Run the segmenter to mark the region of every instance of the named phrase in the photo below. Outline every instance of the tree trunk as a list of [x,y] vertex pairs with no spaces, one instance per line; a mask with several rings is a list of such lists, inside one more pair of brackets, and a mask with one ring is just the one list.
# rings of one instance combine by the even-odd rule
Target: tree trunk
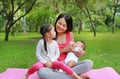
[[[27,32],[26,29],[27,31],[26,22],[26,17],[24,15],[23,20],[23,33],[27,33]],[[26,9],[24,7],[24,13],[26,13]]]
[[10,29],[9,27],[8,29],[6,25],[5,32],[5,36],[4,41],[8,41],[10,30]]
[[112,26],[112,33],[114,33],[115,25],[115,15],[117,10],[117,6],[114,6],[114,10],[112,22],[113,23]]
[[13,19],[15,14],[21,9],[22,9],[23,5],[24,7],[25,5],[27,2],[28,1],[23,2],[20,6],[19,4],[16,10],[14,7],[14,0],[9,0],[11,1],[10,5],[13,6],[11,8],[13,9],[9,11],[8,9],[9,13],[10,14],[6,14],[9,15],[7,17],[7,21],[9,22],[6,23],[5,32],[5,36],[4,40],[7,41],[8,41],[9,37],[9,35],[11,27],[13,27],[13,25],[23,17],[25,16],[30,12],[34,5],[37,0],[34,0],[30,6],[29,6],[27,11],[22,15],[16,19]]
[[79,29],[78,33],[80,34],[80,31],[82,31],[82,24],[81,19],[78,24],[78,31]]
[[9,32],[6,31],[5,33],[5,37],[4,41],[8,41],[9,36],[8,38],[9,35]]
[[86,8],[88,15],[88,16],[90,20],[91,26],[93,30],[94,34],[94,37],[96,37],[96,29],[91,18],[90,12],[89,12],[88,8]]

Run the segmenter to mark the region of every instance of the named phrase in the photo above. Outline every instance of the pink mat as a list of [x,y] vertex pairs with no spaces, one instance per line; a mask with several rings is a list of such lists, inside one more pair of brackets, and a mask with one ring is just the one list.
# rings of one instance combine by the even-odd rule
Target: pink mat
[[[98,69],[93,69],[81,75],[87,75],[92,79],[120,79],[120,74],[119,74],[111,67],[106,67]],[[13,68],[9,68],[4,72],[0,73],[0,79],[21,79],[23,75],[27,72],[27,69]],[[29,79],[40,79],[38,75],[36,74],[38,73],[35,73],[28,78]]]
[[[22,79],[22,78],[25,74],[27,71],[27,69],[13,68],[8,68],[5,72],[1,73],[0,74],[0,79]],[[40,79],[38,75],[36,74],[38,73],[35,73],[28,78],[29,79]]]
[[120,74],[119,74],[111,67],[106,67],[98,69],[93,69],[81,75],[86,75],[90,77],[90,79],[120,79]]

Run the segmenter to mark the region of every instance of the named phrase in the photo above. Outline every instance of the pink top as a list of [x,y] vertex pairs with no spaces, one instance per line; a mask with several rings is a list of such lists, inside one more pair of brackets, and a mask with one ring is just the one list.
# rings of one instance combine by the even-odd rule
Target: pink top
[[[63,49],[65,47],[72,41],[70,36],[70,32],[66,32],[66,42],[62,44],[60,43],[58,43],[59,49]],[[63,61],[66,57],[67,53],[65,52],[59,55],[61,56],[58,58],[58,61]]]

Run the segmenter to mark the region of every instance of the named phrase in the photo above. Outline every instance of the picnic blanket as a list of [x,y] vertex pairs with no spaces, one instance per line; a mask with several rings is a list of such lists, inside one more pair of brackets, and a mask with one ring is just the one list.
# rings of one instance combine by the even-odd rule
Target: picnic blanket
[[[82,75],[86,75],[90,77],[90,79],[120,79],[120,74],[115,71],[112,67],[106,67],[102,68],[96,69],[91,69],[91,70],[87,72],[82,74]],[[26,73],[28,69],[16,68],[7,68],[9,69],[5,69],[7,70],[1,73],[0,74],[0,79],[21,79],[25,73]],[[37,76],[37,72],[35,73],[28,78],[29,79],[40,79],[38,75]]]

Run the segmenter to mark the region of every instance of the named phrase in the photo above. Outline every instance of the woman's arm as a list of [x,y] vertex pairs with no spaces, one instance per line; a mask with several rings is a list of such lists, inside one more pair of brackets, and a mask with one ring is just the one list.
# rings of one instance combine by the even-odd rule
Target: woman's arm
[[74,51],[74,54],[78,57],[80,58],[81,57],[85,55],[85,51]]
[[[81,57],[85,55],[85,52],[77,51],[72,50],[73,46],[72,46],[70,51],[74,53],[75,53],[76,56]],[[74,36],[73,32],[70,32],[70,36],[72,41],[74,42]]]
[[[69,52],[73,52],[72,47],[73,49],[73,46],[69,44],[69,46],[68,44],[65,48],[61,49],[60,48],[60,53],[67,52],[65,53]],[[71,41],[75,42],[74,41],[74,37],[73,32],[70,32],[70,35]]]
[[70,32],[71,41],[75,42],[74,41],[74,36],[73,32]]
[[60,53],[64,53],[64,52],[68,53],[68,52],[72,51],[72,46],[68,45],[65,47],[66,48],[60,49]]

